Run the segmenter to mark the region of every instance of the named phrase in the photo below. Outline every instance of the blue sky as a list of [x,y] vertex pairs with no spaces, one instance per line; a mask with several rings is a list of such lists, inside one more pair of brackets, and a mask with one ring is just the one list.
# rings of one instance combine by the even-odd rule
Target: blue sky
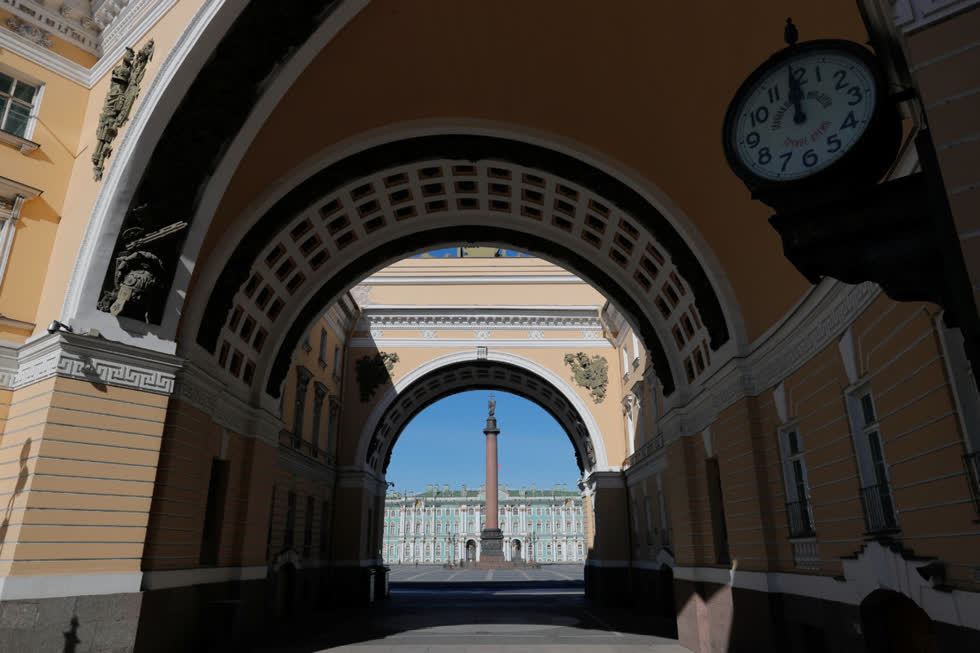
[[[485,483],[485,437],[482,431],[486,424],[488,391],[470,391],[448,397],[426,408],[410,422],[395,445],[386,479],[395,483],[394,491],[423,491],[427,484],[448,484],[455,489],[464,484],[473,489]],[[508,393],[495,392],[497,425],[501,430],[498,440],[499,482],[514,487],[529,486],[533,483],[537,488],[552,487],[557,483],[567,483],[569,489],[574,489],[580,475],[571,443],[559,424],[544,410],[528,400]]]

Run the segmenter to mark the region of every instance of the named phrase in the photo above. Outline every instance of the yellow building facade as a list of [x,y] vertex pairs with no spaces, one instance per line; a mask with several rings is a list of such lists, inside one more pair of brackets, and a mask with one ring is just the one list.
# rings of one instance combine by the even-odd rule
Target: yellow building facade
[[[541,404],[565,427],[582,471],[589,597],[607,602],[641,602],[676,618],[680,643],[697,652],[748,646],[758,650],[971,650],[980,638],[980,553],[977,385],[980,182],[977,178],[980,8],[974,0],[732,3],[712,9],[657,3],[472,3],[356,0],[273,3],[184,0],[58,2],[0,3],[0,467],[0,612],[12,626],[0,633],[0,648],[41,651],[72,624],[96,649],[176,650],[222,627],[242,636],[281,615],[333,600],[370,602],[385,595],[381,548],[387,456],[411,415],[448,394],[477,387],[515,392]],[[910,254],[868,244],[869,276],[843,280],[799,272],[792,249],[727,164],[720,136],[726,109],[742,81],[777,49],[787,14],[806,39],[845,39],[874,49],[902,118],[902,146],[881,182],[927,179],[922,207],[933,233],[898,286],[874,276]],[[405,257],[461,245],[483,254],[449,260]],[[518,250],[534,257],[494,257],[496,249]]]

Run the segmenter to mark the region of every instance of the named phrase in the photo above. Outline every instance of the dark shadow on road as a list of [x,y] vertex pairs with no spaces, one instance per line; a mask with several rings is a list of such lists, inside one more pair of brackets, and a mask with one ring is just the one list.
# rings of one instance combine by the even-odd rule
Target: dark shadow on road
[[393,643],[386,638],[398,637],[401,644],[408,637],[419,637],[421,642],[436,641],[444,646],[463,646],[483,643],[528,646],[543,644],[572,644],[601,646],[608,644],[676,644],[676,623],[657,615],[655,606],[607,607],[585,598],[584,581],[576,581],[403,582],[391,584],[391,597],[366,607],[340,606],[281,624],[280,630],[253,642],[251,651],[269,653],[311,653],[341,646],[373,642],[387,646]]

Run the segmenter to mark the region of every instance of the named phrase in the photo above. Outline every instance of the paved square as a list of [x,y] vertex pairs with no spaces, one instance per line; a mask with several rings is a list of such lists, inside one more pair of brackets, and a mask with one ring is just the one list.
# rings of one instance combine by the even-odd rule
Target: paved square
[[584,582],[584,566],[580,564],[571,564],[567,565],[543,565],[537,568],[493,569],[472,569],[446,568],[435,565],[392,565],[389,578],[391,583],[445,583],[530,582],[564,581]]

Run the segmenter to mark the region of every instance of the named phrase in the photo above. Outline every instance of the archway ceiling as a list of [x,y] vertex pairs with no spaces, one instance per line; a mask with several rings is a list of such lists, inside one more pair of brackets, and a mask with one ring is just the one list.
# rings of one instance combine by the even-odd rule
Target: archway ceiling
[[[646,191],[680,208],[684,240],[705,239],[698,255],[717,258],[741,305],[750,339],[767,330],[798,298],[807,285],[782,256],[777,238],[766,223],[766,208],[752,202],[725,164],[719,136],[722,116],[733,91],[752,68],[779,47],[782,18],[791,13],[806,38],[865,38],[856,6],[845,0],[780,3],[778,17],[767,4],[724,3],[705,16],[696,6],[682,4],[599,5],[585,2],[521,3],[519,11],[505,3],[401,2],[374,0],[318,56],[281,99],[241,161],[214,216],[196,261],[207,261],[247,208],[279,177],[327,149],[368,130],[414,120],[432,121],[441,116],[462,116],[549,134],[631,174]],[[327,1],[286,8],[274,3],[250,3],[217,48],[165,130],[131,205],[147,204],[164,221],[193,215],[225,150],[274,72],[323,19]],[[207,265],[196,265],[189,294]]]
[[[277,347],[265,391],[276,397],[296,347],[307,327],[338,294],[371,271],[414,251],[463,241],[496,242],[553,258],[592,282],[631,316],[643,336],[666,394],[672,393],[678,378],[689,383],[711,366],[711,353],[730,340],[730,331],[714,288],[694,255],[663,215],[624,184],[566,155],[506,139],[455,136],[418,138],[380,146],[352,156],[311,176],[270,209],[240,242],[212,288],[197,334],[197,342],[215,356],[218,366],[250,385],[266,376],[262,351]],[[288,332],[280,342],[268,335],[286,328]],[[512,164],[513,160],[538,164],[532,168]]]
[[836,37],[866,40],[856,6],[847,0],[832,0],[826,3],[782,2],[777,12],[763,4],[721,3],[706,17],[696,5],[680,3],[560,3],[524,3],[518,12],[506,3],[416,3],[410,7],[382,1],[371,2],[321,53],[294,84],[267,121],[228,188],[202,255],[218,244],[221,235],[268,184],[329,147],[370,130],[414,120],[431,121],[442,116],[460,116],[526,127],[577,143],[634,171],[663,191],[690,218],[720,262],[744,312],[749,339],[765,332],[800,296],[808,284],[783,257],[779,238],[767,223],[768,209],[752,200],[725,163],[721,143],[721,122],[730,97],[745,76],[782,44],[782,23],[790,13],[806,38]]
[[[535,373],[512,364],[499,361],[482,360],[462,362],[437,369],[424,375],[403,390],[384,412],[368,444],[365,463],[377,471],[386,472],[394,446],[403,430],[420,411],[443,398],[470,390],[492,390],[509,392],[534,402],[550,414],[564,430],[573,447],[579,469],[584,472],[596,466],[594,449],[584,419],[556,387]],[[479,430],[483,416],[476,415],[474,425],[474,433]],[[506,439],[506,420],[501,420],[500,425]]]

